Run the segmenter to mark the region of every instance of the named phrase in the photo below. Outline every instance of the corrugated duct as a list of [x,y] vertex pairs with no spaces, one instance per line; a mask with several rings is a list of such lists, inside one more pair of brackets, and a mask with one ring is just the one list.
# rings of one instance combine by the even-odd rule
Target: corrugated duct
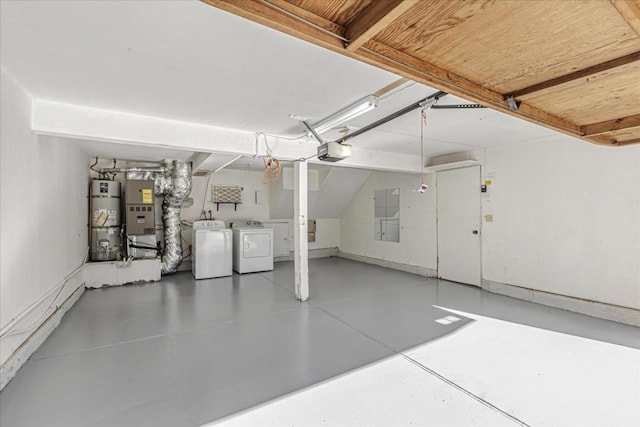
[[163,205],[163,218],[165,247],[161,262],[162,274],[175,273],[182,260],[181,226],[180,213],[185,198],[189,195],[192,183],[191,176],[191,168],[189,163],[183,160],[176,160],[169,168],[167,175],[157,177],[154,184],[156,192],[161,192],[164,196]]

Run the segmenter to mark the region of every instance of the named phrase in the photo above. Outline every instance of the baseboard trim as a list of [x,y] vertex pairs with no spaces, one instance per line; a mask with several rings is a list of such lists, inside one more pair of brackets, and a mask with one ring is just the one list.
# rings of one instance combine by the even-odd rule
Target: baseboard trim
[[483,279],[480,286],[487,291],[540,304],[591,316],[634,326],[640,326],[640,310],[624,307],[557,294],[542,291]]
[[78,288],[45,320],[38,327],[9,357],[5,363],[0,366],[0,391],[5,387],[29,358],[55,329],[61,321],[64,315],[76,302],[85,291],[84,282],[81,282]]
[[[308,259],[322,258],[326,258],[334,256],[337,256],[338,252],[338,248],[324,248],[320,249],[310,249],[308,252]],[[294,256],[292,252],[287,256],[282,256],[274,257],[274,262],[287,261],[294,261]]]
[[402,271],[427,277],[437,277],[437,270],[426,267],[405,264],[387,260],[383,260],[351,253],[345,252],[339,250],[337,256],[343,258],[375,265]]

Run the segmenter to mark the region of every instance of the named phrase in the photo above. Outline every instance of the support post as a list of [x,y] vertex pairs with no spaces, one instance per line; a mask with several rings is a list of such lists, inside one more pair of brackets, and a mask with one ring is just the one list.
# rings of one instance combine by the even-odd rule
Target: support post
[[305,161],[295,162],[294,169],[294,242],[295,240],[294,253],[295,289],[296,298],[301,301],[307,301],[309,294],[308,271],[308,236],[307,215],[308,205],[307,182],[307,174],[308,166]]

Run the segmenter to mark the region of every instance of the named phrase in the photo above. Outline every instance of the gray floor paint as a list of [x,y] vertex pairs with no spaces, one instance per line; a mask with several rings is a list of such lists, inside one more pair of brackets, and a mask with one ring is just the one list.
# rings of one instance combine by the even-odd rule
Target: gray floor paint
[[436,306],[632,348],[639,349],[638,328],[610,322],[485,292],[479,289],[338,258],[310,260],[311,297],[306,304],[293,300],[293,263],[277,263],[275,271],[195,282],[189,272],[182,272],[150,284],[88,290],[64,318],[61,324],[0,394],[0,426],[194,426],[213,421],[370,364],[455,333],[476,321],[459,315],[460,321],[447,325],[433,321],[452,314]]

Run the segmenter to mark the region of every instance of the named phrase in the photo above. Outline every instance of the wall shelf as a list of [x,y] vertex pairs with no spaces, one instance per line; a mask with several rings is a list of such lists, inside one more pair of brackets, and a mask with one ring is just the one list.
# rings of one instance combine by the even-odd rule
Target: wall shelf
[[214,202],[216,205],[216,211],[219,211],[219,208],[220,204],[233,204],[234,206],[234,211],[237,211],[237,205],[243,203],[241,202]]

